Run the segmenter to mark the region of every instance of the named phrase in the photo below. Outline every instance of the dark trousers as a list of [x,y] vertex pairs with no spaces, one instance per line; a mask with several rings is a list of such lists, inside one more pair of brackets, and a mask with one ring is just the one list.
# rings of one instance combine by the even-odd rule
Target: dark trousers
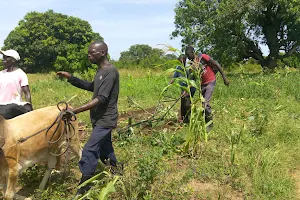
[[106,128],[99,126],[95,126],[89,139],[85,145],[83,149],[81,161],[80,159],[79,163],[79,167],[81,171],[84,176],[89,176],[93,175],[97,167],[98,163],[98,162],[99,157],[104,164],[108,164],[106,160],[109,160],[109,164],[113,166],[116,166],[117,160],[115,156],[114,151],[112,144],[111,136],[112,128]]
[[184,121],[183,122],[187,123],[189,122],[189,118],[191,113],[191,101],[190,96],[191,95],[193,97],[196,91],[196,89],[192,90],[191,90],[190,95],[184,96],[184,97],[181,98],[180,113],[180,119]]
[[180,115],[181,120],[185,121],[183,122],[187,122],[189,121],[189,117],[191,112],[191,103],[190,98],[188,95],[187,97],[183,97],[181,98],[180,113],[181,117]]
[[205,121],[206,123],[212,120],[213,118],[212,111],[210,103],[216,82],[217,81],[214,81],[207,84],[201,85],[202,96],[204,97],[205,101],[203,102],[203,106],[205,113]]

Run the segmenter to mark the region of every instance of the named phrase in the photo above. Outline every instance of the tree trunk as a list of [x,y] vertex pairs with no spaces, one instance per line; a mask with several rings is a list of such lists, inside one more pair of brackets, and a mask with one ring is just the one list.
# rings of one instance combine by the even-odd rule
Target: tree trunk
[[263,69],[265,69],[274,70],[277,65],[277,59],[276,59],[272,57],[268,56],[267,58],[260,62],[261,65]]

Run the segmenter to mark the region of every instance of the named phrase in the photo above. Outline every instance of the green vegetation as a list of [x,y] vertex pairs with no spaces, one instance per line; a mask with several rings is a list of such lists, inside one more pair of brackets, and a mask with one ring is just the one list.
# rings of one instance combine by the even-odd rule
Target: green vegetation
[[24,19],[21,20],[16,28],[12,30],[5,40],[3,49],[9,49],[11,48],[17,50],[21,56],[21,61],[20,63],[22,68],[31,73],[42,72],[48,72],[52,70],[82,71],[83,71],[92,66],[88,61],[86,57],[88,45],[94,40],[100,40],[104,39],[99,34],[93,32],[91,26],[88,22],[75,17],[64,15],[60,13],[56,13],[51,10],[43,13],[35,12],[31,12],[25,15]]
[[115,65],[119,67],[120,68],[125,68],[129,69],[136,68],[155,68],[159,65],[165,64],[164,65],[164,67],[167,68],[172,67],[168,65],[165,65],[166,61],[171,60],[173,60],[177,58],[175,54],[165,54],[165,53],[162,49],[156,48],[152,48],[151,46],[142,44],[135,44],[137,45],[132,45],[128,50],[128,51],[121,52],[120,60],[116,61],[115,60]]
[[[228,74],[232,85],[228,88],[222,84],[219,76],[212,103],[215,118],[214,127],[200,153],[193,157],[187,157],[178,150],[183,147],[188,126],[182,127],[175,123],[177,111],[179,104],[170,113],[166,121],[154,129],[143,129],[135,126],[133,134],[126,136],[114,132],[114,145],[118,159],[125,163],[124,176],[120,177],[121,182],[112,185],[116,180],[106,176],[102,179],[98,179],[97,186],[91,195],[100,195],[103,187],[116,188],[116,192],[110,194],[109,199],[125,199],[122,183],[124,185],[128,199],[279,199],[297,199],[296,186],[300,177],[294,177],[300,166],[299,127],[300,117],[299,113],[300,87],[299,72],[293,72],[286,70],[280,70],[273,74],[251,73]],[[168,83],[169,75],[158,71],[136,70],[131,74],[129,70],[120,70],[121,78],[121,89],[119,105],[121,113],[135,108],[128,103],[126,96],[130,96],[144,108],[155,106],[162,90]],[[77,106],[89,100],[92,94],[75,88],[64,81],[55,78],[54,74],[40,75],[34,74],[29,76],[32,91],[34,107],[37,108],[56,104],[59,101],[71,99],[71,105]],[[78,182],[78,167],[76,161],[72,160],[70,174],[68,179],[61,178],[51,181],[46,191],[41,194],[44,199],[63,199],[70,198],[75,192]],[[21,177],[20,185],[36,189],[42,176],[44,168],[39,165],[25,172]],[[90,133],[88,113],[78,114],[79,120],[88,124],[87,132]],[[176,98],[180,93],[179,89],[171,88],[166,92]],[[120,118],[119,122],[122,127],[128,118]],[[103,171],[101,165],[98,172]]]
[[[189,123],[188,128],[186,134],[184,146],[182,152],[187,154],[192,157],[197,156],[202,150],[201,146],[205,145],[208,140],[208,133],[206,129],[207,126],[213,122],[208,122],[206,125],[204,111],[202,104],[205,101],[202,95],[201,88],[201,68],[197,67],[198,68],[192,67],[198,65],[197,63],[193,63],[189,66],[185,67],[182,63],[177,60],[174,60],[178,62],[172,66],[181,66],[181,69],[173,68],[175,67],[169,69],[168,72],[178,72],[184,76],[175,79],[175,84],[169,85],[165,88],[163,92],[170,87],[174,86],[174,85],[185,91],[187,95],[188,94],[191,106],[190,107]],[[191,87],[195,87],[198,92],[195,96],[191,95]],[[182,82],[187,86],[183,86],[179,83]]]
[[[201,97],[198,90],[193,101],[191,120],[189,125],[176,124],[179,103],[167,113],[164,121],[131,127],[129,131],[121,132],[115,131],[113,137],[116,154],[125,167],[123,176],[111,176],[101,163],[97,169],[98,175],[92,179],[96,186],[86,195],[91,199],[128,199],[132,200],[169,199],[271,199],[300,199],[300,180],[300,139],[299,135],[300,109],[300,72],[294,68],[299,67],[299,1],[280,1],[238,0],[218,1],[214,0],[204,1],[180,0],[176,7],[175,29],[172,37],[183,36],[183,44],[196,44],[201,50],[210,53],[222,64],[227,71],[231,84],[228,88],[218,81],[213,95],[212,106],[214,113],[214,126],[211,132],[206,132],[202,114]],[[34,109],[57,104],[61,101],[67,101],[74,107],[84,104],[91,99],[92,94],[74,87],[65,81],[56,77],[53,71],[64,70],[72,72],[79,77],[92,80],[96,69],[86,61],[87,47],[93,39],[103,39],[98,33],[94,33],[87,21],[50,11],[44,13],[32,12],[27,14],[5,40],[5,49],[12,48],[19,51],[22,57],[21,68],[36,74],[28,74]],[[171,77],[170,71],[163,72],[164,67],[174,66],[172,59],[177,57],[172,54],[165,54],[162,50],[145,45],[138,44],[121,53],[119,61],[111,61],[120,69],[119,128],[126,127],[130,117],[133,123],[149,118],[154,111],[158,116],[170,109],[174,101],[163,102],[164,98],[175,99],[180,96],[180,88],[171,86],[161,95]],[[69,199],[75,194],[80,174],[76,159],[69,162],[69,178],[54,173],[46,191],[31,190],[38,187],[45,169],[44,165],[34,165],[20,176],[19,186],[24,188],[25,196],[33,195],[38,199]],[[88,111],[77,115],[80,125],[84,124],[85,131],[82,140],[86,140],[91,132],[91,126]],[[265,44],[270,48],[270,54],[264,58],[257,44]],[[188,84],[199,87],[199,80]],[[271,69],[274,73],[262,70],[261,66]]]
[[[274,69],[278,61],[299,53],[299,44],[300,38],[298,35],[300,28],[300,6],[299,1],[281,0],[203,0],[196,1],[194,0],[180,0],[177,4],[175,10],[176,15],[175,20],[176,30],[171,34],[175,37],[182,36],[184,44],[195,44],[202,52],[210,54],[223,64],[228,65],[239,62],[245,59],[254,58],[263,68]],[[263,56],[262,51],[259,45],[264,45],[268,47],[270,51],[268,56]]]

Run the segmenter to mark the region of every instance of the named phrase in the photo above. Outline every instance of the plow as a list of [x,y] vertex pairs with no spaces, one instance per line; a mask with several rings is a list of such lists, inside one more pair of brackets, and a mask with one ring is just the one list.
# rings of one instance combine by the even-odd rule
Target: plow
[[[151,127],[149,128],[152,129],[158,126],[160,122],[162,122],[174,107],[181,98],[181,96],[177,98],[176,98],[169,96],[164,96],[157,102],[156,106],[151,108],[145,109],[140,105],[131,97],[127,97],[130,104],[139,108],[141,109],[136,112],[141,113],[149,116],[145,119],[141,119],[138,121],[134,121],[134,117],[132,116],[127,116],[126,122],[127,119],[127,124],[124,127],[117,129],[118,134],[120,135],[126,133],[129,135],[133,133],[133,128],[135,127],[144,126],[140,129],[142,130],[147,127]],[[121,114],[121,119],[122,117],[124,120],[124,118]],[[133,111],[133,115],[135,114]]]

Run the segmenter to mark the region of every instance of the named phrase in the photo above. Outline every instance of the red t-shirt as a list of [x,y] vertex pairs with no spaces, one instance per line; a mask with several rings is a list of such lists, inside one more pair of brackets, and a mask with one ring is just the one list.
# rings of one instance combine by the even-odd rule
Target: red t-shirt
[[[201,74],[201,85],[207,84],[216,80],[215,74],[212,67],[206,64],[202,66],[202,70],[203,70]],[[210,58],[210,56],[206,54],[199,54],[198,60],[196,61],[200,62],[200,58],[207,62],[209,62]]]

